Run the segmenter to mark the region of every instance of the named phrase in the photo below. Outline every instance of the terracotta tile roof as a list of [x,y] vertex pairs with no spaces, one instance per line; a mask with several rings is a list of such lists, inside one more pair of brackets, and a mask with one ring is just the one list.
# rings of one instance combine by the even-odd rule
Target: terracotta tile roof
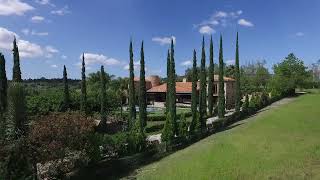
[[[176,82],[176,93],[191,93],[192,91],[192,82]],[[164,84],[157,86],[150,88],[152,89],[147,90],[148,93],[166,93],[167,91],[167,83],[164,83]],[[224,81],[236,81],[233,78],[225,77],[224,76]],[[214,81],[217,82],[219,81],[219,77],[218,75],[214,75]],[[199,91],[199,82],[197,82],[197,88]]]
[[[192,82],[176,82],[176,93],[191,93],[192,91]],[[162,93],[160,92],[164,93],[167,92],[167,83],[164,83],[164,84],[154,87],[153,87],[146,92],[155,93]]]

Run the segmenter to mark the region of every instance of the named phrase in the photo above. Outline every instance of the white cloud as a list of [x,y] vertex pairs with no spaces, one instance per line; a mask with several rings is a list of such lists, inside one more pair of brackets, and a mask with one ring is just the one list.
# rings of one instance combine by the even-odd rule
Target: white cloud
[[50,34],[47,32],[39,32],[32,30],[31,33],[31,35],[42,36],[47,36]]
[[[134,70],[136,71],[140,69],[140,61],[134,61],[133,66],[134,64]],[[125,65],[123,69],[125,70],[129,70],[129,64]]]
[[18,43],[19,51],[19,55],[22,57],[29,58],[43,56],[44,54],[44,52],[40,45],[33,43],[30,42],[25,40],[18,40],[17,45]]
[[22,2],[19,0],[0,0],[0,15],[8,16],[11,15],[24,15],[25,12],[29,11],[34,10],[34,7],[26,3]]
[[305,35],[303,32],[298,32],[295,34],[297,37],[301,37]]
[[229,60],[227,60],[226,63],[228,65],[234,65],[235,64],[235,60],[233,59]]
[[47,32],[38,32],[34,30],[32,30],[25,28],[26,29],[22,29],[21,32],[25,35],[30,35],[43,36],[47,36],[50,34]]
[[190,60],[188,60],[183,62],[182,61],[181,66],[188,66],[192,65],[192,61]]
[[29,29],[22,29],[21,32],[25,35],[29,35],[30,31]]
[[52,68],[57,68],[59,67],[55,64],[51,65]]
[[211,34],[215,33],[215,30],[209,26],[207,25],[200,27],[199,32],[202,34]]
[[51,14],[60,15],[61,16],[71,13],[71,11],[70,11],[68,6],[67,5],[62,8],[58,10],[55,10],[51,11]]
[[61,58],[63,59],[67,59],[67,56],[66,55],[62,55]]
[[[84,55],[85,59],[85,63],[88,65],[95,64],[101,64],[109,66],[118,65],[122,64],[121,63],[121,61],[117,60],[118,59],[108,57],[102,54],[86,53]],[[81,61],[83,55],[81,53],[80,57]],[[81,63],[76,64],[79,65],[81,65]]]
[[39,23],[45,20],[45,18],[41,16],[33,16],[31,19],[31,21],[35,23]]
[[51,0],[35,0],[36,3],[43,5],[49,5],[54,7],[56,6],[49,1]]
[[228,17],[228,13],[227,13],[223,11],[219,11],[215,13],[214,16],[214,17],[219,18],[224,18]]
[[51,46],[46,46],[48,47],[44,48],[37,44],[26,40],[20,39],[19,35],[14,32],[10,31],[6,28],[0,27],[0,49],[11,51],[13,47],[13,43],[14,35],[17,39],[17,42],[20,56],[24,58],[31,58],[44,56],[46,57],[51,56],[52,58],[52,54],[59,52]]
[[174,36],[170,36],[172,37],[153,37],[152,40],[153,41],[160,44],[160,45],[164,45],[172,43],[171,42],[172,39],[173,41],[173,43],[176,44],[176,37]]
[[242,10],[237,10],[239,11],[224,12],[226,11],[217,11],[210,16],[211,17],[201,22],[200,24],[194,25],[195,28],[199,28],[199,32],[202,34],[210,34],[215,32],[214,29],[216,29],[218,27],[226,27],[232,23],[236,23],[235,20],[238,19],[243,12]]
[[238,22],[239,25],[248,27],[252,27],[255,25],[253,23],[247,20],[243,19],[239,19]]
[[59,51],[53,47],[51,46],[46,46],[45,48],[48,53],[58,53]]

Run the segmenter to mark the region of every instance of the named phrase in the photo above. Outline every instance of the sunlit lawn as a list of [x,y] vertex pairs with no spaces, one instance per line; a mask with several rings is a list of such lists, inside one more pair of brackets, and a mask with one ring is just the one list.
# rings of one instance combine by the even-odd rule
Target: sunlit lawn
[[222,132],[209,137],[183,150],[177,152],[159,161],[142,168],[137,175],[137,179],[202,179],[272,179],[320,179],[320,94],[307,94],[299,97],[290,103],[263,113],[251,119],[242,125],[227,131]]

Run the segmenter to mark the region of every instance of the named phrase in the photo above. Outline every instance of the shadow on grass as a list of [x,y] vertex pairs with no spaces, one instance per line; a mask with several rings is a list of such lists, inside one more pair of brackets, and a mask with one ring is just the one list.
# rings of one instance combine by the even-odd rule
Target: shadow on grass
[[[269,107],[262,109],[251,115],[239,118],[237,121],[228,123],[225,126],[218,129],[213,129],[209,130],[206,134],[201,137],[185,143],[180,143],[173,147],[172,151],[164,153],[159,153],[157,148],[154,148],[145,152],[117,159],[113,159],[103,160],[97,163],[78,170],[78,171],[70,175],[68,179],[75,179],[79,180],[90,179],[104,180],[111,179],[118,179],[122,178],[131,179],[136,179],[136,170],[143,166],[159,161],[163,158],[185,148],[200,141],[205,138],[214,134],[230,130],[246,123],[246,119],[256,116],[260,113],[268,110],[272,108]],[[298,93],[292,97],[297,97],[306,93]]]

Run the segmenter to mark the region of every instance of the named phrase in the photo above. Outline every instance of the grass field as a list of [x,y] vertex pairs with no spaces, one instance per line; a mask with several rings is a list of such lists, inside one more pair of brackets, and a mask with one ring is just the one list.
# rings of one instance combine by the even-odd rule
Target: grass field
[[258,115],[247,120],[241,125],[234,128],[211,136],[183,150],[177,152],[159,161],[144,167],[137,171],[137,179],[193,179],[246,179],[320,179],[320,93],[303,95],[297,98],[291,102],[261,113]]

